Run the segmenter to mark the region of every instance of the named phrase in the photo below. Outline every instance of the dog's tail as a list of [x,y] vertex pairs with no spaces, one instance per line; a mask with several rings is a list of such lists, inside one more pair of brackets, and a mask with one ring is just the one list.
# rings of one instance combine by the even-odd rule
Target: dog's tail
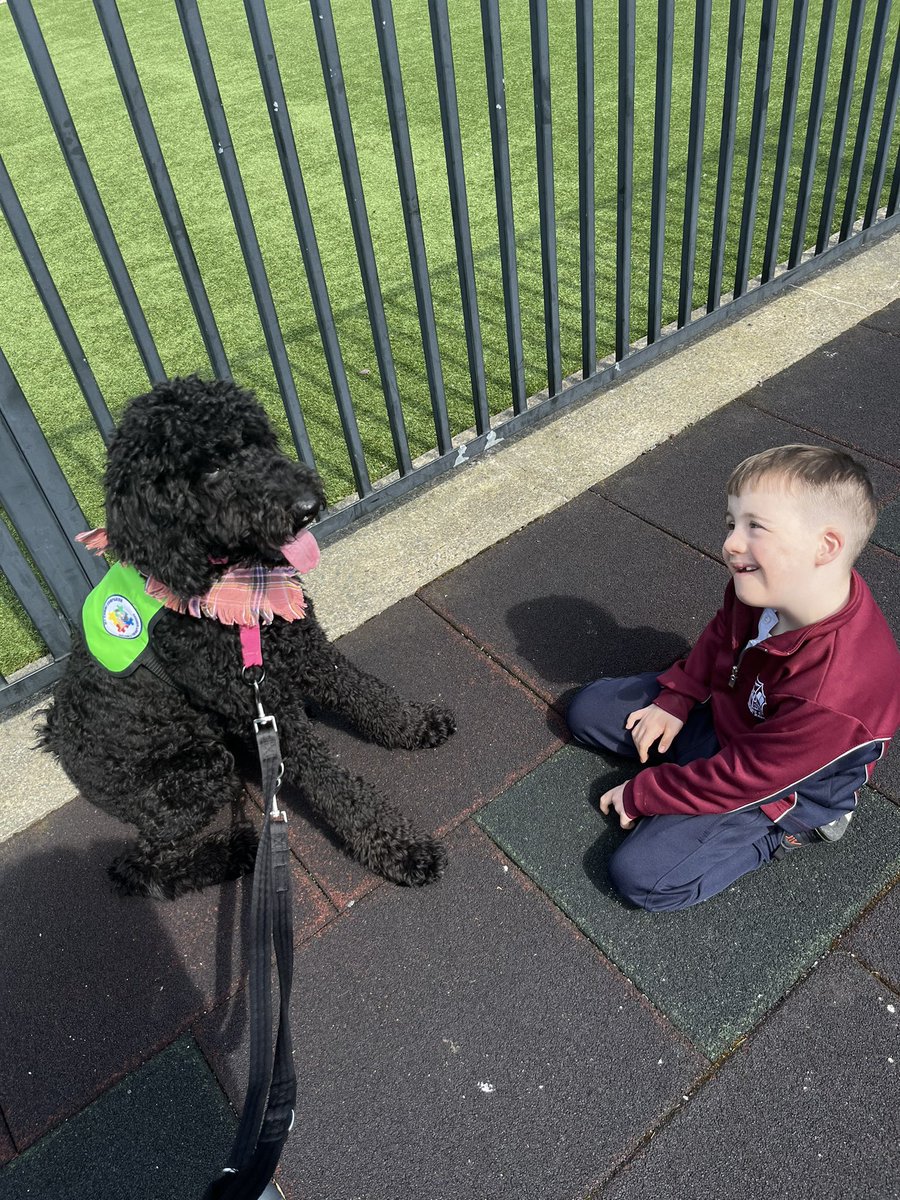
[[55,752],[55,736],[57,720],[55,705],[52,699],[47,706],[35,711],[32,722],[35,735],[34,748],[48,752]]

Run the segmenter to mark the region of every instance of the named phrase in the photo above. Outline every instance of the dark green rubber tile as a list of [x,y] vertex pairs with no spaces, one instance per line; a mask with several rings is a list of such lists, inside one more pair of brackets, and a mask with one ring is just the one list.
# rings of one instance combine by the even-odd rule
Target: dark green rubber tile
[[107,1092],[104,1096],[0,1170],[0,1200],[164,1200],[197,1198],[220,1172],[233,1140],[237,1120],[192,1038],[183,1038]]
[[597,677],[664,668],[688,650],[719,607],[728,578],[725,568],[589,491],[421,590],[427,602],[551,703]]
[[[563,722],[529,691],[463,637],[419,599],[409,597],[339,640],[340,649],[359,667],[392,685],[402,696],[423,703],[438,702],[454,711],[458,731],[441,747],[415,751],[389,750],[365,741],[347,727],[322,713],[316,727],[346,769],[371,783],[423,831],[441,835],[560,747],[567,734]],[[296,819],[288,825],[293,848],[337,906],[342,908],[378,884],[379,878],[352,861],[324,827],[314,821],[301,798],[295,800]]]
[[896,1200],[899,1196],[897,1098],[900,1087],[900,1001],[871,976],[839,952],[833,955],[795,989],[781,1008],[723,1066],[601,1191],[602,1200],[717,1200]]
[[[299,1086],[296,1124],[281,1160],[280,1181],[290,1200],[469,1200],[511,1196],[519,1200],[565,1200],[584,1196],[698,1078],[705,1064],[571,925],[469,821],[449,837],[450,867],[440,884],[416,891],[379,888],[300,949],[295,966],[293,1029]],[[203,1050],[229,1093],[239,1097],[247,1079],[244,1041],[235,1053],[222,1046],[218,1011],[197,1030]]]
[[[104,869],[132,835],[130,828],[77,799],[0,846],[0,906],[13,917],[0,926],[3,983],[0,992],[0,1107],[20,1150],[95,1099],[112,1084],[182,1032],[195,1017],[235,990],[243,974],[250,887],[233,884],[185,896],[174,902],[118,897],[112,890]],[[302,940],[335,914],[323,895],[298,865],[294,866],[296,938]]]
[[630,908],[618,899],[607,880],[605,863],[625,835],[599,812],[596,801],[603,791],[624,780],[632,769],[629,764],[570,745],[476,815],[477,822],[685,1034],[712,1059],[747,1032],[798,979],[880,888],[900,870],[900,811],[866,788],[852,827],[841,843],[812,846],[746,877],[715,898],[677,914],[653,914]]
[[[895,990],[900,993],[900,907],[900,880],[890,890],[843,940],[841,945],[890,983]],[[896,1003],[900,1011],[900,999]]]
[[[744,403],[736,402],[713,414],[643,456],[591,489],[691,545],[721,559],[725,532],[726,486],[733,469],[746,458],[774,446],[800,443],[845,450],[842,446]],[[879,502],[886,503],[900,493],[900,470],[859,452],[855,456],[867,467]],[[788,368],[779,378],[789,375],[794,368]]]
[[900,368],[900,348],[896,336],[882,328],[878,321],[870,321],[854,327],[790,367],[750,390],[743,398],[749,403],[802,428],[839,441],[852,448],[900,466],[900,407],[897,403],[897,379]]

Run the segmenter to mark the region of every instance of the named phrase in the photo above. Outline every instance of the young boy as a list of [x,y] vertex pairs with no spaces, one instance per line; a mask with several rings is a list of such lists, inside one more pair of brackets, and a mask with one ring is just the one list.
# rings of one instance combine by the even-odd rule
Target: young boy
[[795,848],[819,839],[838,840],[851,820],[858,794],[900,723],[900,654],[884,617],[853,565],[876,525],[876,506],[866,469],[842,451],[793,444],[769,450],[741,462],[728,481],[724,561],[731,574],[723,605],[689,654],[665,672],[594,681],[575,696],[566,715],[571,732],[582,744],[655,763],[625,784],[605,792],[599,803],[604,814],[614,809],[623,828],[633,830],[609,861],[610,878],[622,897],[650,911],[671,911],[691,906],[727,888],[741,876]]

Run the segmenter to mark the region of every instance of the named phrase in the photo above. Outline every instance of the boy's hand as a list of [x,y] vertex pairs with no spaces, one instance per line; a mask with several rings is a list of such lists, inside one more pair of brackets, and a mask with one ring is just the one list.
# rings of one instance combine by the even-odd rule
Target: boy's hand
[[599,803],[600,808],[604,815],[609,813],[610,808],[614,809],[618,815],[621,828],[627,830],[633,828],[637,822],[633,819],[629,818],[625,811],[623,797],[626,784],[622,784],[604,793],[601,797]]
[[646,762],[650,748],[659,739],[659,753],[665,753],[683,727],[684,722],[655,705],[655,703],[630,713],[624,726],[630,731],[641,762]]

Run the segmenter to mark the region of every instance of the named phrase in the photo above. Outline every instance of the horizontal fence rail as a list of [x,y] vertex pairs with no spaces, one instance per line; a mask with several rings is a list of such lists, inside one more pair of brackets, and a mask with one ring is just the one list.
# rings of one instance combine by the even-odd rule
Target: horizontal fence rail
[[[147,11],[129,0],[42,0],[9,0],[1,10],[0,94],[0,310],[0,458],[0,607],[32,638],[28,655],[0,642],[0,707],[26,699],[59,676],[84,596],[105,568],[73,540],[101,510],[102,451],[126,396],[172,373],[227,377],[254,387],[301,460],[321,471],[332,503],[317,522],[320,541],[535,423],[900,224],[900,20],[892,0],[626,0],[427,0],[373,0],[344,8],[313,0],[307,9],[278,0],[243,0],[182,0]],[[69,217],[54,223],[41,203],[45,168]],[[41,176],[17,131],[40,131]],[[95,71],[86,78],[78,41],[93,47]],[[43,346],[28,330],[46,319]]]

